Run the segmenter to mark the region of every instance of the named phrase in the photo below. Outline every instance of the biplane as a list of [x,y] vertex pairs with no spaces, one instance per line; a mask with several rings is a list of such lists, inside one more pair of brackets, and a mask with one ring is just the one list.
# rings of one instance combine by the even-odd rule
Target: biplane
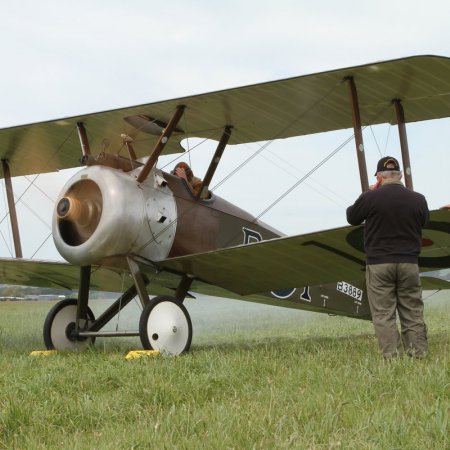
[[[272,140],[342,129],[353,129],[362,191],[369,189],[362,129],[366,125],[386,123],[398,126],[406,186],[413,189],[405,123],[450,117],[450,58],[434,56],[417,56],[364,65],[130,107],[7,128],[0,130],[0,153],[7,194],[16,257],[0,259],[1,283],[73,289],[78,291],[76,298],[61,300],[50,309],[43,328],[44,342],[48,349],[77,350],[93,343],[97,337],[139,336],[144,348],[179,354],[188,351],[192,338],[192,323],[183,301],[195,292],[209,293],[212,285],[221,296],[370,320],[364,280],[365,260],[361,227],[348,226],[294,236],[285,236],[259,219],[215,194],[211,183],[224,151],[237,144]],[[54,245],[66,262],[25,259],[22,255],[11,177],[50,172],[73,167],[81,167],[67,182],[56,200],[52,222]],[[184,179],[157,167],[161,155],[184,152],[182,143],[187,137],[208,138],[219,130],[217,145],[198,194],[194,194]],[[450,211],[443,209],[431,212],[431,219],[425,229],[420,264],[424,286],[448,287],[448,282],[432,277],[436,270],[450,267]],[[136,296],[143,306],[135,331],[105,331],[105,326]],[[91,290],[118,292],[118,299],[96,318],[88,304]]]

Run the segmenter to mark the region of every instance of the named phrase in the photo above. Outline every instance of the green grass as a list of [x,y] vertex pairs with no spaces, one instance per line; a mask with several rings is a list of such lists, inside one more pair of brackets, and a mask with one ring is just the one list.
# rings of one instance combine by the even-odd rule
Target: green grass
[[[407,359],[385,363],[378,354],[371,323],[246,303],[203,299],[187,304],[194,323],[194,338],[190,354],[179,357],[142,358],[130,361],[124,359],[126,351],[141,347],[137,338],[99,339],[94,348],[83,353],[62,353],[44,357],[29,357],[29,351],[42,348],[42,325],[50,302],[0,303],[0,448],[41,448],[98,449],[139,448],[166,449],[172,448],[265,449],[450,449],[449,424],[450,300],[443,297],[427,303],[426,318],[429,328],[430,356],[422,361]],[[130,323],[134,311],[124,310],[121,322]],[[104,307],[101,301],[93,309]]]

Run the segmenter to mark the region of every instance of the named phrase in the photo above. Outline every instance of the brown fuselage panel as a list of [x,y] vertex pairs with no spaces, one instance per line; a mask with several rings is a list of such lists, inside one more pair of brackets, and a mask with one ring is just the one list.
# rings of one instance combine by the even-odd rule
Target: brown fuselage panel
[[[164,173],[164,177],[175,197],[177,208],[177,222],[176,233],[169,257],[174,257],[188,254],[199,253],[239,245],[246,243],[244,229],[250,230],[250,234],[254,237],[250,242],[275,238],[281,235],[272,230],[265,227],[250,214],[216,195],[212,195],[210,199],[204,200],[197,200],[192,193],[184,180],[173,175]],[[258,234],[262,239],[257,239]]]

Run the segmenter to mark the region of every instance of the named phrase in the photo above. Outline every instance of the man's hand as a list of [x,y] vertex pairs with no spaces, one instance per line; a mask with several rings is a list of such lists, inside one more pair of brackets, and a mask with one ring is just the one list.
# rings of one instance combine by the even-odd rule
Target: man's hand
[[381,176],[377,176],[377,180],[376,184],[371,185],[369,186],[369,190],[375,190],[379,188],[382,184],[382,178]]
[[175,173],[178,177],[185,179],[187,181],[188,181],[187,178],[185,171],[183,168],[176,168]]

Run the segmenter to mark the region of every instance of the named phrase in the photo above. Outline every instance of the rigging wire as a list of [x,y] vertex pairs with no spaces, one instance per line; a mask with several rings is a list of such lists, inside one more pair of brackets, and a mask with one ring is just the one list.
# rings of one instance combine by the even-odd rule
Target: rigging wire
[[389,122],[388,131],[386,138],[385,146],[384,150],[384,154],[385,156],[387,152],[387,148],[390,136],[390,132],[392,128],[392,125],[391,125],[393,121],[395,111],[395,107],[393,103],[391,103],[391,118]]
[[0,234],[4,243],[5,243],[5,245],[11,257],[13,257],[13,254],[9,244],[7,242],[4,236],[3,232],[0,231]]
[[49,229],[53,228],[50,226],[52,225],[47,224],[49,223],[42,218],[41,218],[39,214],[33,210],[34,209],[30,206],[22,199],[21,202],[21,204],[25,206],[28,211],[32,214],[45,226]]
[[328,155],[307,173],[302,177],[295,183],[266,208],[256,217],[256,220],[260,218],[264,215],[278,203],[309,177],[328,161],[330,159],[335,155],[350,142],[354,139],[354,134],[352,134],[340,145]]
[[[265,214],[271,209],[280,201],[296,188],[300,184],[306,179],[320,167],[332,157],[336,154],[355,137],[354,133],[334,150],[318,164],[312,169],[303,177],[299,180],[290,188],[270,205],[263,211],[257,216],[255,220],[257,220]],[[374,121],[378,117],[385,111],[386,107],[382,107],[373,117],[371,121]],[[364,126],[361,131],[368,127]]]
[[[22,199],[26,193],[35,182],[36,180],[41,174],[39,174],[35,176],[35,177],[22,193],[21,195],[17,197],[15,193],[14,196],[15,199],[14,204],[17,206],[20,202],[24,204],[25,204],[23,200]],[[34,187],[36,188],[42,193],[54,204],[54,200],[49,197],[48,195],[35,185]],[[9,212],[7,212],[5,216],[0,220],[0,224],[2,223],[9,214]],[[25,176],[23,177],[29,181],[28,177]],[[39,220],[43,221],[43,218]]]
[[394,112],[394,108],[392,108],[391,111],[391,118],[388,123],[388,129],[385,143],[383,151],[381,151],[381,150],[376,137],[373,130],[372,125],[369,125],[370,127],[371,132],[377,147],[380,158],[384,156],[382,155],[386,155],[388,142],[389,142],[390,132],[392,127],[391,124],[393,120]]
[[380,148],[378,144],[378,142],[373,130],[372,125],[369,126],[371,132],[376,145],[378,150],[379,156],[382,157],[382,153]]
[[25,175],[23,178],[28,181],[29,184],[23,192],[21,196],[16,200],[17,204],[20,200],[32,186],[33,186],[53,203],[54,203],[54,199],[53,199],[42,189],[36,184],[36,180],[42,175],[42,173],[36,175],[33,180],[29,180],[31,179]]
[[[389,140],[390,129],[392,128],[390,124],[388,128],[387,138],[385,146],[384,153],[382,154],[381,150],[376,137],[373,130],[372,125],[368,125],[370,128],[373,138],[378,149],[378,153],[382,156],[386,153],[387,144]],[[335,196],[340,200],[346,203],[339,206],[345,207],[348,202],[337,193],[338,192],[333,191],[326,186],[322,185],[318,182],[312,178],[310,179],[319,184],[321,188],[327,190]],[[324,193],[310,184],[306,183],[310,188],[314,190],[320,195],[329,200],[333,203],[338,203],[335,198],[334,200]],[[274,157],[283,162],[287,164],[290,169],[292,164],[285,161],[280,155],[276,154],[276,156],[270,149],[270,152]],[[274,162],[270,160],[268,161],[275,165],[286,173],[295,176],[289,171]],[[392,122],[394,115],[394,108],[391,108],[391,118],[389,124]],[[379,116],[381,112],[385,110],[383,107],[380,112],[375,115],[375,118]],[[260,155],[267,160],[267,159],[264,155]],[[361,129],[363,130],[368,126],[366,126]]]
[[391,125],[389,125],[388,130],[387,137],[386,135],[386,140],[384,148],[384,154],[385,156],[387,152],[388,142],[389,142],[391,127],[392,129]]
[[39,251],[45,244],[52,235],[52,231],[39,246],[37,249],[32,255],[30,259],[33,259],[35,256]]
[[[340,206],[344,207],[347,203],[346,199],[339,195],[339,193],[333,190],[322,184],[316,179],[310,177],[310,181],[312,181],[318,185],[322,189],[328,191],[328,193],[336,197],[335,199],[320,190],[316,187],[309,183],[304,182],[313,190],[323,197],[327,199],[332,203],[339,203],[339,201],[344,202]],[[292,171],[280,165],[275,161],[268,158],[267,155],[261,154],[262,157],[286,173],[294,178],[297,178],[297,173],[294,174]],[[297,172],[301,172],[301,171],[283,158],[278,155],[276,155],[269,149],[269,154],[283,163],[287,165],[289,169],[293,169]]]

